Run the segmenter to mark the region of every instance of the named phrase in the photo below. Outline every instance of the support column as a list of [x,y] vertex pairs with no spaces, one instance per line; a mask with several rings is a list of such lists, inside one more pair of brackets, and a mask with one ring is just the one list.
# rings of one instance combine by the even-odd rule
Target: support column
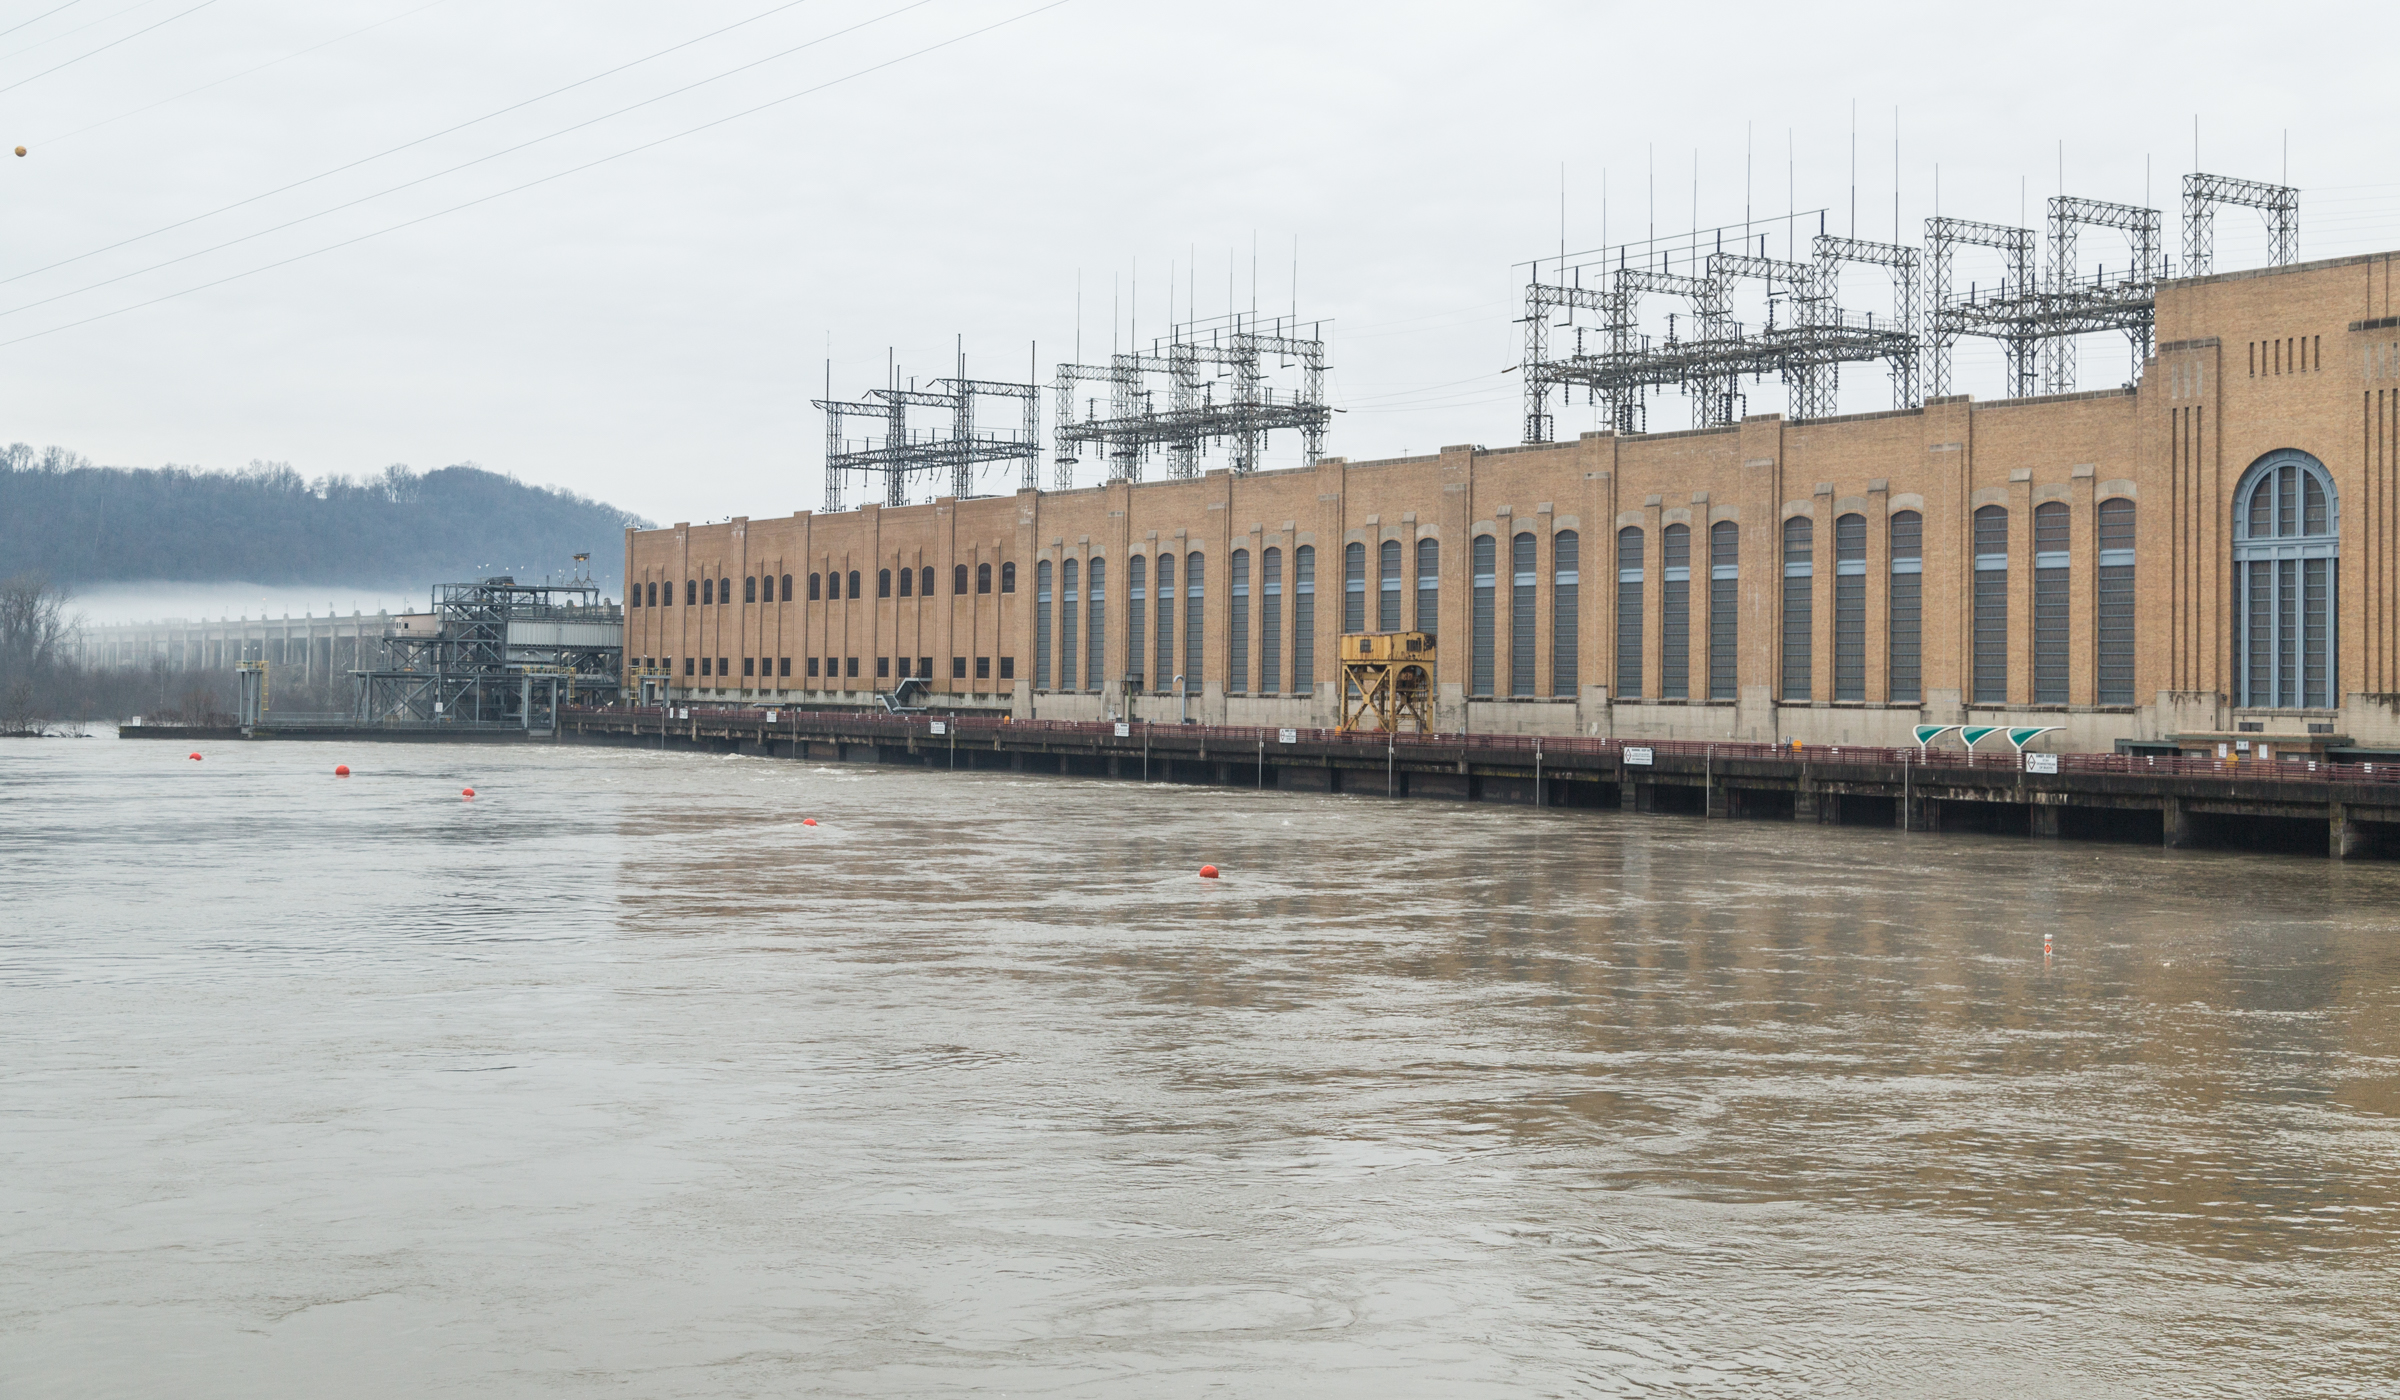
[[1819,795],[1806,765],[1802,765],[1795,786],[1793,808],[1793,820],[1797,822],[1819,822]]
[[2185,810],[2183,799],[2169,796],[2162,801],[2162,826],[2164,847],[2171,849],[2185,849],[2191,844],[2193,837],[2191,817]]
[[1638,788],[1632,777],[1621,768],[1619,785],[1620,791],[1620,806],[1622,811],[1633,812],[1641,809],[1638,797]]
[[2061,808],[2057,805],[2037,802],[2030,805],[2030,834],[2035,839],[2055,840],[2061,838],[2060,826]]
[[2346,805],[2341,803],[2331,803],[2329,807],[2329,857],[2338,860],[2354,858],[2360,854],[2364,837],[2357,822],[2352,819]]

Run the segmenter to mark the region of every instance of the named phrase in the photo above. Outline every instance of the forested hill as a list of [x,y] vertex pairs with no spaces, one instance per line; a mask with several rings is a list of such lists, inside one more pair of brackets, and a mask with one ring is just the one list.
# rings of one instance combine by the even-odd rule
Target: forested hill
[[143,580],[409,586],[508,572],[533,577],[569,571],[573,554],[589,552],[591,577],[613,593],[623,564],[622,528],[649,522],[568,491],[531,486],[467,463],[419,474],[397,465],[364,480],[335,476],[308,480],[285,464],[255,462],[243,472],[99,467],[57,447],[39,453],[21,444],[0,450],[0,577],[37,571],[64,585]]

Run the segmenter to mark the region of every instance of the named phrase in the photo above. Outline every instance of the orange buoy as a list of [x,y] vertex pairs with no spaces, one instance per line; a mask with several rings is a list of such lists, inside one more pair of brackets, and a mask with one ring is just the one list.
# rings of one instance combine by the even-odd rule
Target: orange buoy
[[202,755],[196,751],[188,755],[189,761],[202,761]]
[[475,790],[471,787],[462,789],[462,798],[472,799],[475,795]]
[[804,826],[813,827],[819,824],[812,818],[805,818],[803,824]]
[[1212,864],[1201,866],[1199,873],[1200,877],[1206,879],[1214,879],[1219,878],[1219,870]]
[[337,765],[334,771],[334,775],[344,777],[350,776],[351,771],[347,765]]

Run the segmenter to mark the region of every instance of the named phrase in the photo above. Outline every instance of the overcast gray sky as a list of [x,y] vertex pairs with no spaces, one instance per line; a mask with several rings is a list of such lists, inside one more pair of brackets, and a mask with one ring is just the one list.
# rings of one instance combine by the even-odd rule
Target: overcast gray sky
[[[2271,179],[2302,185],[2302,257],[2400,247],[2400,190],[2388,97],[2360,64],[2398,39],[2390,6],[2144,6],[1919,7],[899,0],[471,1],[7,0],[0,33],[0,143],[31,149],[10,160],[0,303],[9,439],[68,445],[113,465],[290,463],[309,475],[472,460],[532,482],[571,486],[667,523],[817,506],[825,358],[845,398],[881,383],[888,346],[908,373],[945,374],[958,335],[977,375],[1020,378],[1036,341],[1044,379],[1081,336],[1087,360],[1107,350],[1114,315],[1145,339],[1164,330],[1170,265],[1178,311],[1249,301],[1254,243],[1260,303],[1289,308],[1295,240],[1301,316],[1325,319],[1338,416],[1328,450],[1358,458],[1518,438],[1521,262],[1559,247],[1587,248],[1612,240],[1692,227],[1713,225],[1823,207],[1837,232],[1851,226],[1854,108],[1859,235],[1891,237],[1897,115],[1899,222],[1913,243],[1939,188],[1943,212],[2012,223],[2064,183],[2070,193],[2166,208],[2170,249],[2197,117],[2203,169]],[[2255,265],[2264,241],[2252,217],[2221,215],[2219,266]],[[2087,388],[2125,378],[2122,350],[2085,350]],[[1843,407],[1886,407],[1881,376],[1853,370]],[[1966,356],[1963,388],[1997,393],[1996,362]],[[2086,236],[2087,263],[2124,252],[2111,238]]]

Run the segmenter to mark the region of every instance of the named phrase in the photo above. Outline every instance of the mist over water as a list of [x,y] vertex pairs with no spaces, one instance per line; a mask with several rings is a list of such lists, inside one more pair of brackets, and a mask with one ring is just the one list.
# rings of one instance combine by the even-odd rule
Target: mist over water
[[551,747],[223,744],[21,742],[0,761],[0,1391],[12,1396],[820,1395],[2389,1395],[2400,1382],[2397,867],[2113,846]]

